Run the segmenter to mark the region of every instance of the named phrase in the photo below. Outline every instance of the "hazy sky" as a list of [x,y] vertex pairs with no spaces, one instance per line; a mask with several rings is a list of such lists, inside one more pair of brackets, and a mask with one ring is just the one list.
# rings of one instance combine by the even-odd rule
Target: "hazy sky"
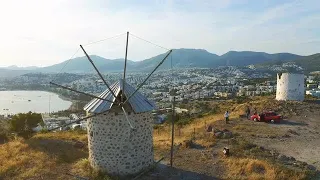
[[[288,52],[307,55],[319,52],[320,44],[320,0],[302,0],[298,1],[280,0],[164,0],[137,0],[133,1],[117,0],[112,1],[102,0],[1,0],[0,13],[1,30],[0,37],[1,41],[0,48],[0,66],[6,66],[15,64],[19,66],[45,66],[61,62],[70,58],[80,45],[110,37],[129,31],[138,36],[168,48],[192,48],[205,49],[213,53],[220,55],[232,50],[240,50],[263,51],[271,53],[280,52]],[[85,47],[89,54],[94,54],[108,58],[123,58],[125,49],[125,34],[116,39],[108,40]],[[128,58],[134,60],[141,60],[166,51],[132,37],[130,37]],[[80,50],[75,56],[84,56]]]

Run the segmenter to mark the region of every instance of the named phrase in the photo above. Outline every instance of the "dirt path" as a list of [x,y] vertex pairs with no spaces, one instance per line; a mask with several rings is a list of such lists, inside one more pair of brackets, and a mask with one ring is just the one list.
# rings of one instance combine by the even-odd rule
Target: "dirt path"
[[[269,127],[277,131],[277,135],[271,138],[267,136],[268,137],[260,136],[253,137],[247,136],[256,144],[262,146],[269,149],[278,151],[279,153],[287,156],[291,156],[300,161],[302,161],[314,166],[320,171],[320,112],[315,112],[309,116],[304,113],[299,116],[294,116],[289,119],[285,120],[280,124],[267,124],[263,123],[264,125]],[[285,136],[281,136],[282,133]]]

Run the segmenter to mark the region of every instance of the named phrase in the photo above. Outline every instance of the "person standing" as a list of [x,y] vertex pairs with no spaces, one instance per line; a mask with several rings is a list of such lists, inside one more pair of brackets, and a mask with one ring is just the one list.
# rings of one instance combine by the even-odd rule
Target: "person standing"
[[230,123],[228,122],[229,120],[229,111],[226,111],[224,115],[226,123],[226,124]]
[[246,116],[248,120],[250,117],[250,108],[248,106],[246,110]]

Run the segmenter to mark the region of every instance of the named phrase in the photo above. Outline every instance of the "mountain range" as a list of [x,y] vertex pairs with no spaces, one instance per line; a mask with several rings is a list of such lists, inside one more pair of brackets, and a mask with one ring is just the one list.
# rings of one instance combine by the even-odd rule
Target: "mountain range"
[[[309,56],[304,56],[288,53],[281,53],[269,54],[264,52],[242,51],[230,51],[220,56],[216,54],[214,54],[202,49],[174,49],[168,58],[160,67],[160,69],[170,69],[172,64],[172,68],[191,68],[195,67],[202,68],[214,68],[220,66],[224,66],[228,65],[233,66],[245,66],[253,64],[275,64],[281,62],[295,61],[310,68],[319,67],[311,65],[317,63],[320,65],[320,54],[317,54]],[[22,69],[13,65],[4,69],[8,70],[21,70],[33,72],[54,73],[58,72],[79,73],[85,73],[94,72],[93,68],[85,56],[65,61],[61,63],[45,67],[29,67]],[[124,67],[124,59],[108,59],[95,55],[90,55],[97,68],[102,72],[115,72],[122,71]],[[150,71],[165,57],[166,53],[165,53],[140,61],[134,61],[128,60],[127,67],[127,71]],[[307,61],[311,61],[308,65]]]

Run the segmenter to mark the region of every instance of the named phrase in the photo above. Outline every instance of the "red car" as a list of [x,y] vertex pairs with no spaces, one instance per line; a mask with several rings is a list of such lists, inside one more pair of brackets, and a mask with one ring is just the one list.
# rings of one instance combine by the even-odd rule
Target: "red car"
[[270,111],[268,112],[264,112],[260,114],[255,114],[251,116],[251,120],[256,121],[261,121],[275,123],[280,123],[280,122],[283,118],[282,116],[277,114],[277,113]]

